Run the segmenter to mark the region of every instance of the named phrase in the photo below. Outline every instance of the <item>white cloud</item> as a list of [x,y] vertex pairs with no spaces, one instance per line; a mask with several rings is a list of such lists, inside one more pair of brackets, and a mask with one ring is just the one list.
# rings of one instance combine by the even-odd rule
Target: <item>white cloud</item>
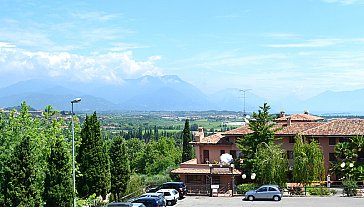
[[[94,54],[89,56],[69,53],[70,52],[34,52],[12,47],[0,47],[0,77],[6,77],[19,78],[19,80],[26,78],[56,78],[69,80],[86,82],[91,81],[102,81],[112,83],[121,83],[124,78],[133,78],[145,75],[161,75],[161,69],[156,66],[156,62],[161,58],[158,56],[152,56],[142,61],[135,59],[131,51],[121,52],[111,52],[103,54]],[[7,44],[1,43],[0,45],[9,45]]]
[[364,1],[362,0],[323,0],[324,2],[331,3],[336,3],[344,5],[360,4],[364,4]]
[[276,44],[272,44],[264,45],[265,47],[276,48],[310,48],[327,47],[332,46],[337,44],[341,41],[338,39],[314,39],[312,40],[308,40],[301,43],[294,43]]
[[5,42],[0,42],[0,48],[12,48],[17,47],[15,45]]

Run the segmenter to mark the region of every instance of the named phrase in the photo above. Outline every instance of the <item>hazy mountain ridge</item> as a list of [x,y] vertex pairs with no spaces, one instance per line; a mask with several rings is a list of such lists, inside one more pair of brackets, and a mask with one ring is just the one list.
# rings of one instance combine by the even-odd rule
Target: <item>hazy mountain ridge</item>
[[[198,88],[174,75],[158,77],[150,76],[145,76],[135,79],[127,79],[122,83],[118,85],[108,85],[97,83],[70,83],[36,79],[20,82],[0,89],[0,107],[6,107],[17,106],[24,100],[31,106],[38,109],[42,109],[47,105],[51,105],[58,110],[70,110],[70,100],[76,97],[82,97],[81,103],[77,104],[77,110],[104,111],[130,110],[139,111],[194,111],[219,110],[244,111],[244,103],[243,94],[237,89],[232,88],[222,90],[216,93],[209,95],[202,93]],[[362,106],[364,102],[364,89],[352,91],[343,91],[339,92],[327,91],[305,101],[300,101],[292,96],[277,102],[272,102],[262,97],[257,96],[251,91],[246,92],[245,105],[245,110],[248,112],[257,111],[259,106],[267,101],[272,107],[273,113],[283,110],[289,113],[302,113],[305,109],[315,114],[333,113],[363,114],[364,110]]]

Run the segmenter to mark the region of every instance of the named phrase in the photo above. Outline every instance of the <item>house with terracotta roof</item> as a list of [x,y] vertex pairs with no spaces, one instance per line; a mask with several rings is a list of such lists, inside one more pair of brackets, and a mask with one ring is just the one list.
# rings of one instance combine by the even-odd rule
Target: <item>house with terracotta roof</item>
[[[180,168],[173,170],[172,173],[178,174],[180,178],[186,185],[190,192],[205,194],[211,193],[210,189],[210,185],[219,186],[219,192],[223,193],[228,192],[233,193],[233,186],[242,181],[242,172],[234,168],[234,165],[223,166],[219,161],[221,155],[227,153],[231,155],[234,159],[239,158],[240,152],[236,145],[237,138],[243,138],[248,134],[252,133],[248,126],[244,126],[222,133],[218,133],[205,137],[203,128],[199,128],[199,131],[194,135],[194,139],[191,143],[195,149],[196,158],[180,164]],[[311,115],[307,113],[303,114],[296,114],[289,116],[282,114],[276,120],[276,125],[279,129],[275,135],[278,138],[276,142],[287,152],[287,157],[291,168],[293,165],[293,148],[295,141],[295,137],[298,133],[305,137],[308,141],[313,139],[318,142],[323,151],[325,171],[326,175],[330,174],[328,173],[330,162],[336,161],[334,150],[337,143],[348,141],[352,136],[364,136],[364,119],[338,119],[330,121],[326,121],[321,117]],[[334,175],[330,178],[336,179]],[[364,157],[359,159],[363,160]]]

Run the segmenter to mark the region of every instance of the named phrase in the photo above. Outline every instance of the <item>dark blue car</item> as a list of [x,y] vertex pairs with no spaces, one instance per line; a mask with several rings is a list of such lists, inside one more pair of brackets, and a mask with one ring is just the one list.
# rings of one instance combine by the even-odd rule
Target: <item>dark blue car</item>
[[132,203],[142,203],[147,207],[162,207],[163,205],[163,201],[157,197],[140,197],[142,198],[138,198],[132,201]]

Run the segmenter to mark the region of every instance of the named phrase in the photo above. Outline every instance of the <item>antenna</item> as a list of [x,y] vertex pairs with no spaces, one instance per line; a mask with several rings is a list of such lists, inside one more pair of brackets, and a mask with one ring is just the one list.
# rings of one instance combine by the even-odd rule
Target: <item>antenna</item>
[[246,115],[246,92],[251,90],[253,89],[240,89],[240,93],[241,91],[243,93],[243,97],[244,103],[243,101],[244,105],[242,106],[244,106],[243,117],[246,117],[247,113]]

